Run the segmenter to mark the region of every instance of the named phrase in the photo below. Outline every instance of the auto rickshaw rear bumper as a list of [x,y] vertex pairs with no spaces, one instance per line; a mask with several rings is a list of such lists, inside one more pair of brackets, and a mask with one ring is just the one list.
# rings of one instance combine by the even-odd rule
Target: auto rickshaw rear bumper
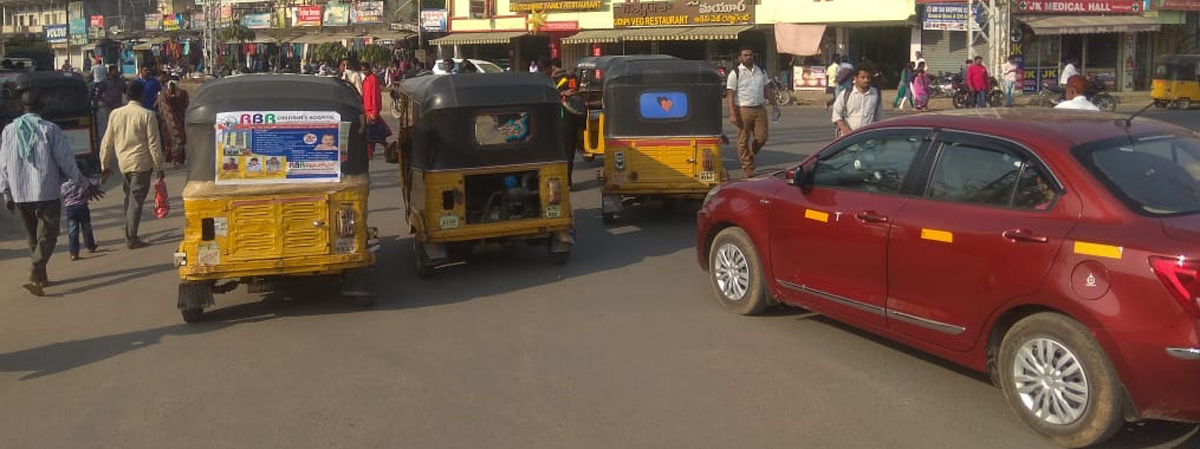
[[294,257],[255,261],[235,262],[213,265],[189,265],[186,253],[179,252],[174,254],[174,262],[178,266],[180,279],[186,282],[237,279],[249,277],[284,276],[311,276],[334,275],[349,270],[372,267],[375,263],[374,253]]

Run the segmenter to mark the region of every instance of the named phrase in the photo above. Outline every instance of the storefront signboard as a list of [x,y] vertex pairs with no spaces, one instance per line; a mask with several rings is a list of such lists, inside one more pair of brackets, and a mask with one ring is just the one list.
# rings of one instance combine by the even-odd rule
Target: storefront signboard
[[[930,30],[967,31],[967,26],[972,16],[970,9],[966,3],[933,3],[925,6],[925,14],[923,22],[923,30]],[[981,30],[977,21],[974,30]],[[976,14],[976,18],[980,17]]]
[[245,111],[218,113],[216,119],[216,184],[250,184],[312,182],[338,182],[341,178],[341,163],[348,147],[349,123],[343,123],[339,113],[332,111]]
[[1160,3],[1158,4],[1157,9],[1165,10],[1184,11],[1200,11],[1200,0],[1153,0]]
[[613,3],[614,28],[668,26],[747,24],[754,23],[755,4],[754,0],[672,0],[632,3]]
[[163,16],[163,31],[176,31],[180,30],[182,20],[181,15],[175,14],[168,14]]
[[579,23],[578,21],[549,21],[545,22],[544,26],[540,27],[539,31],[544,32],[571,32],[580,30]]
[[1141,0],[1015,0],[1015,4],[1017,13],[1050,14],[1141,14],[1145,8],[1145,2]]
[[145,14],[145,30],[161,30],[162,26],[162,14],[156,13],[151,14]]
[[383,23],[384,19],[384,1],[373,0],[371,1],[360,1],[354,4],[350,14],[351,23],[358,24],[376,24]]
[[329,3],[324,6],[323,22],[324,26],[345,26],[349,24],[349,5],[342,3]]
[[548,1],[546,0],[510,0],[509,8],[511,12],[550,11],[570,11],[593,10],[600,9],[604,2],[599,0]]
[[321,26],[322,22],[322,7],[319,5],[310,5],[306,6],[301,6],[297,7],[295,17],[295,26],[308,27]]
[[48,43],[53,44],[65,44],[68,40],[68,25],[49,25],[44,27],[45,38]]
[[69,20],[69,39],[72,45],[83,45],[87,43],[88,39],[88,21],[82,17],[74,17]]
[[447,31],[447,10],[443,9],[423,9],[420,14],[420,27],[423,32],[428,32],[439,33]]
[[242,15],[242,23],[246,28],[253,29],[267,29],[271,28],[271,13],[246,13]]
[[208,23],[207,18],[204,12],[193,12],[191,19],[191,28],[194,29],[201,30],[206,28]]
[[820,66],[795,66],[793,69],[793,90],[824,91],[827,83],[826,67]]

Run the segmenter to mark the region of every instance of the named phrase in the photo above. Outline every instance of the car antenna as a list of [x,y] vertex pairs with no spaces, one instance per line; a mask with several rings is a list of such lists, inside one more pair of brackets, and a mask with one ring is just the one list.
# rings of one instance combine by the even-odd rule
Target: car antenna
[[1152,107],[1157,103],[1153,102],[1147,105],[1135,113],[1128,117],[1125,121],[1125,128],[1128,129],[1131,125],[1133,120]]

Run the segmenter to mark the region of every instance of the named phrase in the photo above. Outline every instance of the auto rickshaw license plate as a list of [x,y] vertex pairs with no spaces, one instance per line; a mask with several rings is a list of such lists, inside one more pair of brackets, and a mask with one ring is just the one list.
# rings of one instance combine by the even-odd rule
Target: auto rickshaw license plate
[[545,217],[549,219],[553,219],[560,218],[562,213],[560,205],[548,205],[545,209]]
[[716,177],[716,173],[713,171],[703,171],[699,173],[699,177],[700,181],[705,182],[715,182],[717,181]]
[[439,218],[439,227],[442,229],[454,229],[459,228],[460,224],[458,216],[454,215],[447,215]]

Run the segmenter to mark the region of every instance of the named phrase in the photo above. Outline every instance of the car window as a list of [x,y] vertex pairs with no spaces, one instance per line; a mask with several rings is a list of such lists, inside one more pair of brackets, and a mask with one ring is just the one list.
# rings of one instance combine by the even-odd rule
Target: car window
[[484,73],[502,73],[505,71],[498,66],[490,63],[484,62],[480,62],[475,65]]
[[1172,136],[1121,140],[1093,145],[1087,150],[1075,153],[1082,163],[1115,194],[1136,211],[1152,215],[1170,215],[1200,212],[1200,141]]
[[1057,196],[1048,177],[1042,169],[1024,158],[1007,151],[970,144],[950,143],[943,149],[933,173],[933,177],[926,196],[933,199],[997,206],[1014,207],[1028,209],[1047,209]]
[[814,186],[844,188],[882,193],[899,193],[904,180],[922,144],[922,136],[910,135],[899,135],[868,139],[839,149],[834,149],[828,156],[822,155],[814,169]]

